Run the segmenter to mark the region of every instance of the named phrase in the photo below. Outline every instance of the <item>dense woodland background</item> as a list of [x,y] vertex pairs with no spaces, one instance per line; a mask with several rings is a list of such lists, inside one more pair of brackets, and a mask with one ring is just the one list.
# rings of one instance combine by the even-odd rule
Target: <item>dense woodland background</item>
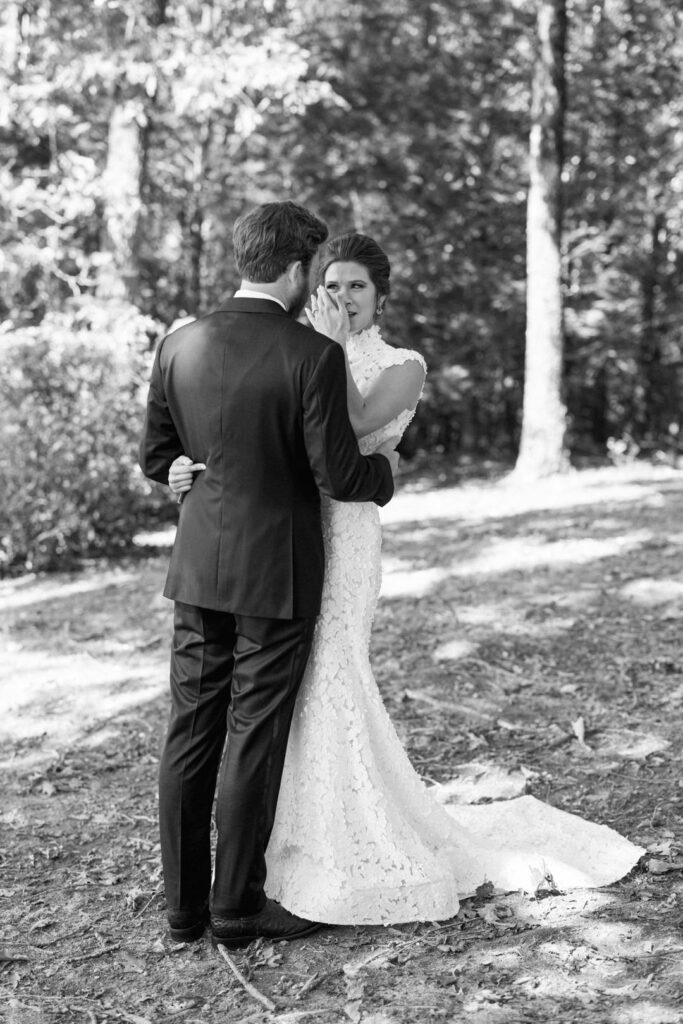
[[563,128],[556,140],[562,307],[561,398],[567,410],[563,444],[575,460],[679,451],[683,383],[681,297],[683,270],[683,8],[679,0],[350,0],[68,0],[6,0],[0,9],[0,207],[0,494],[0,570],[65,565],[71,556],[119,547],[168,500],[142,480],[134,460],[153,345],[178,317],[209,312],[237,283],[231,253],[231,223],[246,208],[268,199],[290,197],[311,206],[338,232],[353,228],[376,236],[393,259],[393,290],[384,325],[389,341],[421,349],[430,367],[428,390],[404,447],[408,456],[420,450],[452,460],[485,459],[514,465],[522,431],[527,285],[527,210],[531,121],[543,113],[543,96],[531,97],[540,60],[538,14],[545,8],[566,21],[558,89]]

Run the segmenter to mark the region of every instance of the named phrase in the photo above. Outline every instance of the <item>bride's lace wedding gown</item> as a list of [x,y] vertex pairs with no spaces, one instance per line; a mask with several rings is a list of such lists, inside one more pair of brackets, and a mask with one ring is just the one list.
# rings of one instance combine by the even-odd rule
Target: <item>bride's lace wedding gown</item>
[[[505,802],[446,810],[414,771],[385,709],[369,661],[370,631],[380,588],[381,568],[381,533],[378,509],[374,503],[342,503],[323,497],[323,529],[326,557],[326,573],[321,608],[309,661],[295,709],[274,828],[267,851],[267,894],[298,915],[332,924],[380,924],[448,919],[457,913],[460,898],[471,894],[485,881],[500,889],[533,891],[549,875],[558,889],[609,884],[626,874],[644,852],[614,832],[561,811],[528,796]],[[375,326],[350,338],[348,348],[351,371],[360,392],[364,395],[385,368],[423,357],[414,351],[389,347]],[[390,423],[359,441],[362,453],[372,452],[385,439],[402,435],[415,410],[402,413]]]

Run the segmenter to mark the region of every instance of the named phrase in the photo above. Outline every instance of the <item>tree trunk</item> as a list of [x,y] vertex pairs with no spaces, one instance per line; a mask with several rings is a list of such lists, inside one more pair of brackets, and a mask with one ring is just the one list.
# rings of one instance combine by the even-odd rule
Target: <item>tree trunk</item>
[[206,121],[199,129],[193,168],[193,176],[189,198],[189,215],[187,219],[190,262],[188,312],[195,316],[201,316],[203,297],[203,274],[205,251],[205,224],[204,193],[209,172],[212,135],[212,121]]
[[13,80],[17,77],[20,70],[25,64],[26,48],[22,32],[22,12],[20,4],[14,0],[9,0],[0,11],[0,66],[4,75]]
[[666,429],[666,397],[663,393],[664,375],[657,308],[660,283],[661,265],[665,256],[665,243],[666,221],[662,211],[655,211],[651,226],[651,240],[647,261],[641,279],[642,303],[642,322],[640,348],[641,391],[636,429],[638,441],[647,440],[660,441]]
[[[123,75],[117,86],[109,124],[106,167],[103,176],[103,198],[104,206],[100,248],[105,257],[98,275],[98,295],[107,300],[124,300],[137,303],[140,297],[140,277],[139,250],[142,218],[144,210],[143,196],[147,163],[146,154],[149,138],[149,113],[154,100],[154,90],[129,83]],[[131,8],[127,30],[131,39],[141,34],[152,33],[165,23],[167,15],[167,0],[145,0],[141,8]],[[143,25],[137,23],[141,17]]]
[[564,67],[567,21],[566,0],[538,0],[536,65],[533,79],[529,160],[530,176],[527,211],[527,323],[522,433],[515,474],[527,478],[539,478],[563,471],[569,466],[565,447],[566,409],[562,395],[563,329],[561,250],[562,207],[561,182],[565,104]]
[[143,136],[146,116],[143,98],[132,97],[115,101],[109,125],[106,168],[103,177],[104,212],[101,250],[106,257],[99,274],[98,293],[102,298],[135,301],[139,284],[138,250],[139,226],[142,209]]

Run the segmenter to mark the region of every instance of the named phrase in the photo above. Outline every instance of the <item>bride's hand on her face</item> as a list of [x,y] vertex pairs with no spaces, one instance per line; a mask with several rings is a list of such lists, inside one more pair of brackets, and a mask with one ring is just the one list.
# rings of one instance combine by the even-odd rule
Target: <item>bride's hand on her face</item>
[[194,482],[194,473],[207,469],[204,463],[194,463],[192,459],[183,455],[174,460],[169,469],[168,484],[173,493],[177,495],[179,498],[190,490]]
[[338,304],[321,284],[311,298],[305,311],[311,325],[317,331],[336,341],[341,345],[345,345],[349,335],[350,324],[347,310],[343,304]]

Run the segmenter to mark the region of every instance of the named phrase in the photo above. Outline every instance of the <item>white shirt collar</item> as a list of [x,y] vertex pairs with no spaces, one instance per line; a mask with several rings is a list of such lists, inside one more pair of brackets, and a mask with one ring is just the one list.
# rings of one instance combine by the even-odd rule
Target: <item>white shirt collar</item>
[[278,303],[286,312],[288,312],[287,308],[281,300],[271,294],[251,289],[240,288],[240,289],[236,291],[234,297],[241,298],[245,298],[264,299]]

